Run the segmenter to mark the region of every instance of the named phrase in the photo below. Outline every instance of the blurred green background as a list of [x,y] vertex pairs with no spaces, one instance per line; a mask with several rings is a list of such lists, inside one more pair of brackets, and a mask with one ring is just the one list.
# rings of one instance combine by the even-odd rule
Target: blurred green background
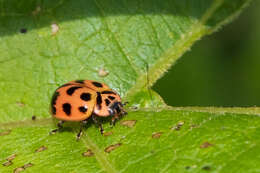
[[260,106],[260,20],[260,0],[254,0],[251,4],[236,20],[224,27],[218,32],[206,37],[199,41],[192,47],[191,51],[187,52],[156,84],[153,89],[159,93],[169,105],[176,106]]

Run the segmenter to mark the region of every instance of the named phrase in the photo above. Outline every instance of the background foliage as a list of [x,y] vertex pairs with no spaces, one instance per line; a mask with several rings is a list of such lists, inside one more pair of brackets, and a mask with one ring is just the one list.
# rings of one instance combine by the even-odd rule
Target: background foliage
[[160,93],[167,103],[173,106],[256,106],[260,105],[259,99],[260,97],[260,82],[259,78],[260,70],[260,51],[259,47],[260,43],[260,23],[258,22],[260,6],[260,1],[253,1],[249,7],[243,12],[239,18],[216,33],[212,35],[205,37],[200,41],[196,43],[190,51],[186,53],[168,73],[155,84],[154,89]]

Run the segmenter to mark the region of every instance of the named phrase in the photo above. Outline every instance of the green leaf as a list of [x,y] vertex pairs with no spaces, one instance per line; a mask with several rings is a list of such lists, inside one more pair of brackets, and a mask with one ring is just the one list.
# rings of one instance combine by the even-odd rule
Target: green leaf
[[[225,1],[220,0],[168,1],[160,2],[156,0],[132,1],[111,0],[102,2],[97,0],[79,1],[35,1],[1,0],[0,5],[0,77],[1,82],[0,87],[1,94],[0,105],[1,122],[29,119],[33,114],[42,117],[49,117],[48,107],[50,98],[55,88],[68,81],[78,79],[92,79],[107,83],[110,87],[119,92],[121,96],[132,104],[140,104],[135,99],[135,95],[139,92],[152,86],[177,59],[190,48],[192,44],[203,36],[216,30],[225,23],[235,17],[248,4],[249,0]],[[59,26],[59,31],[53,36],[51,29],[53,22]],[[100,69],[104,69],[110,73],[105,78],[98,75]],[[20,33],[20,29],[26,29],[27,33]],[[146,108],[153,104],[146,104]]]
[[[54,1],[36,1],[0,0],[0,88],[1,93],[0,104],[0,160],[4,165],[0,166],[0,172],[10,172],[17,168],[24,169],[28,172],[93,172],[182,172],[186,170],[196,172],[212,170],[216,172],[245,171],[257,172],[259,168],[256,163],[260,160],[253,155],[259,152],[257,128],[259,128],[259,110],[254,108],[244,109],[239,109],[191,108],[177,110],[167,107],[159,95],[149,88],[191,47],[194,42],[202,37],[215,31],[236,17],[249,2],[249,0],[216,0],[170,1],[144,0],[140,1],[114,0],[101,1],[97,0],[79,1],[66,0]],[[129,114],[112,129],[106,122],[104,131],[113,133],[107,136],[101,136],[92,123],[85,131],[82,138],[78,143],[75,139],[75,135],[78,130],[78,123],[67,123],[66,127],[63,132],[52,135],[47,134],[56,126],[52,122],[48,110],[51,96],[58,86],[68,81],[77,79],[90,79],[105,82],[122,96],[124,100],[131,102],[128,110]],[[8,156],[16,154],[15,158],[10,162],[4,163]],[[99,74],[100,69],[109,73],[103,76]],[[58,26],[58,31],[52,31],[51,26]],[[126,127],[123,123],[132,123],[133,127]],[[89,157],[83,157],[82,153],[88,151]],[[108,153],[109,146],[115,149]],[[36,121],[30,120],[34,114]],[[236,164],[242,165],[238,170]]]
[[[13,154],[17,155],[13,161],[13,164],[7,167],[1,166],[2,172],[10,172],[14,169],[29,163],[34,165],[26,170],[29,172],[36,172],[40,170],[43,172],[183,172],[187,171],[196,172],[258,172],[260,168],[258,163],[260,159],[258,155],[260,149],[259,145],[260,139],[259,127],[260,129],[259,109],[250,108],[246,109],[233,109],[234,113],[226,113],[231,110],[209,108],[201,109],[181,108],[176,109],[162,110],[157,112],[146,110],[132,112],[112,128],[105,124],[105,132],[113,132],[108,136],[103,136],[99,134],[98,129],[92,123],[78,143],[75,139],[75,135],[78,128],[67,125],[65,131],[50,136],[48,133],[52,127],[50,119],[21,122],[17,122],[12,124],[4,125],[5,128],[13,127],[12,131],[8,135],[0,136],[1,142],[0,163],[3,163],[7,157]],[[120,143],[120,145],[109,153],[105,151],[106,147]],[[81,155],[89,149],[95,154],[86,158]],[[135,124],[130,127],[122,124],[130,120],[135,120]],[[34,152],[42,146],[46,147],[46,150],[39,152]],[[248,114],[240,114],[243,112],[249,112],[253,112]]]

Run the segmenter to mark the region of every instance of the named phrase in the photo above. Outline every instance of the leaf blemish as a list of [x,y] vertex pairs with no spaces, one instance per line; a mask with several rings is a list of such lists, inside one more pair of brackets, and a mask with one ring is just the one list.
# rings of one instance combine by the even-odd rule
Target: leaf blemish
[[32,10],[32,15],[36,16],[37,15],[40,13],[41,9],[40,5],[39,7],[38,5],[33,12]]
[[105,136],[109,136],[113,134],[113,132],[111,131],[107,132],[106,132],[102,135]]
[[185,169],[188,170],[192,167],[189,166],[186,166]]
[[177,125],[171,128],[171,130],[175,130],[179,131],[184,124],[184,121],[180,121]]
[[123,122],[122,120],[120,124],[124,126],[130,127],[130,128],[134,127],[137,121],[138,120],[124,120]]
[[2,164],[4,166],[9,166],[13,164],[13,162],[12,161],[8,161]]
[[2,136],[9,135],[11,132],[11,130],[7,130],[7,131],[0,132],[0,136]]
[[204,142],[204,143],[200,145],[200,148],[207,148],[211,146],[212,146],[214,145],[208,142]]
[[199,125],[192,124],[191,126],[190,124],[190,129],[197,128],[198,126]]
[[211,168],[210,166],[203,166],[202,169],[205,170],[209,171]]
[[82,156],[86,157],[90,157],[94,155],[94,154],[91,149],[88,149],[87,152],[82,153]]
[[21,102],[16,102],[16,104],[20,107],[24,107],[25,105],[25,103]]
[[152,138],[156,139],[160,138],[160,136],[164,133],[162,132],[156,132],[152,134]]
[[13,172],[16,173],[18,173],[25,170],[26,169],[33,166],[33,164],[32,163],[28,163],[26,164],[21,167],[15,168]]
[[34,165],[32,163],[28,163],[26,164],[21,167],[15,168],[13,172],[16,173],[18,173],[25,170],[26,169]]
[[52,31],[52,35],[56,35],[59,30],[59,26],[55,23],[54,22],[51,26]]
[[109,153],[117,148],[123,144],[121,143],[116,143],[118,144],[111,145],[106,148],[105,149],[104,151],[108,153]]
[[34,151],[37,152],[41,152],[47,149],[47,147],[43,146],[42,146],[36,150]]
[[26,170],[22,167],[19,167],[13,170],[15,171],[12,172],[17,173],[21,173],[19,172]]
[[23,168],[25,169],[30,167],[34,165],[32,163],[28,163],[24,165]]
[[36,116],[34,114],[32,117],[33,122],[34,121],[36,120]]
[[110,73],[103,68],[101,68],[100,70],[99,68],[98,74],[100,77],[104,77],[108,75]]
[[132,106],[130,107],[129,108],[129,109],[136,110],[140,109],[139,108],[138,106]]
[[8,161],[12,161],[17,155],[16,154],[13,154],[5,159]]
[[27,29],[25,28],[21,28],[20,31],[20,33],[24,34],[27,33]]

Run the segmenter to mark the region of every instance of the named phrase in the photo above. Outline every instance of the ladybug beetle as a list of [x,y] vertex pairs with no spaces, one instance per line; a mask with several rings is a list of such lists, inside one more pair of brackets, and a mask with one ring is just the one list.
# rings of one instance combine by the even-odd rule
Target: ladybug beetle
[[116,92],[109,88],[106,84],[91,80],[76,80],[67,83],[57,88],[52,97],[51,104],[51,110],[52,116],[61,121],[57,124],[58,128],[51,131],[52,134],[60,130],[62,126],[65,121],[74,121],[81,122],[80,132],[76,135],[78,140],[82,134],[82,130],[83,126],[87,123],[87,120],[91,117],[95,124],[99,126],[101,134],[103,134],[103,130],[101,122],[96,117],[111,117],[111,125],[115,124],[116,119],[120,118],[121,115],[124,115],[128,113],[123,109],[124,104],[122,104],[120,96]]

